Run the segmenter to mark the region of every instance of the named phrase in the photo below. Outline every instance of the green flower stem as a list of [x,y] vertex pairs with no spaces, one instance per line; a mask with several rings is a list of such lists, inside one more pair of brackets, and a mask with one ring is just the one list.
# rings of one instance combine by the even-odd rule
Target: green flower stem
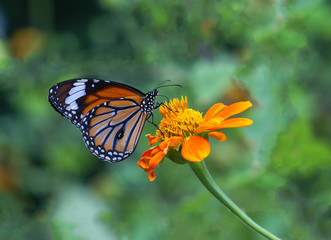
[[189,162],[189,164],[192,169],[201,182],[209,191],[211,193],[222,203],[233,213],[243,222],[249,226],[253,230],[262,235],[268,239],[275,240],[280,240],[280,239],[260,226],[256,223],[243,211],[220,189],[211,176],[203,160],[202,162]]

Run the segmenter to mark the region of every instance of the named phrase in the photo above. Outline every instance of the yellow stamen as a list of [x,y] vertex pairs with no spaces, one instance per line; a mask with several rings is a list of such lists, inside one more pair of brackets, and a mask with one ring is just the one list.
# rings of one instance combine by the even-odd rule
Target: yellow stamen
[[163,141],[165,138],[169,138],[174,136],[178,136],[185,137],[194,134],[194,130],[203,122],[203,118],[201,113],[192,109],[189,109],[187,105],[187,98],[182,97],[180,101],[176,98],[169,102],[169,105],[167,102],[162,106],[160,108],[160,112],[163,118],[156,133],[159,142]]

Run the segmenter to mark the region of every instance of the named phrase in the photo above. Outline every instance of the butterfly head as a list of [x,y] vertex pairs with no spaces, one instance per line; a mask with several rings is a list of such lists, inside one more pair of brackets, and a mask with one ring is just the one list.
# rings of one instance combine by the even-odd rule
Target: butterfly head
[[155,89],[146,94],[143,101],[142,100],[141,107],[142,111],[146,113],[147,114],[151,114],[155,108],[155,100],[158,95],[158,91],[159,90]]

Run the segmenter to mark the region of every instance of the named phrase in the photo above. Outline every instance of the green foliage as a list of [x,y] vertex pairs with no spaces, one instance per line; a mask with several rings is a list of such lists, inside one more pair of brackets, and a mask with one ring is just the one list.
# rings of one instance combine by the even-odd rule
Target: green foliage
[[[39,1],[27,1],[27,6],[21,6],[21,1],[4,1],[0,15],[0,173],[0,239],[262,239],[244,225],[215,200],[202,186],[188,167],[165,160],[156,171],[157,179],[150,184],[146,175],[136,164],[140,156],[148,147],[146,138],[142,137],[134,154],[124,162],[111,164],[100,161],[86,149],[77,129],[53,110],[47,100],[48,89],[56,82],[78,77],[92,77],[123,82],[147,92],[167,78],[184,88],[162,88],[161,94],[171,97],[188,96],[189,107],[205,112],[216,102],[232,103],[243,100],[251,100],[254,106],[241,116],[253,119],[254,125],[241,129],[225,129],[228,140],[222,143],[211,141],[212,151],[206,162],[218,184],[246,213],[258,223],[283,239],[331,239],[330,195],[331,155],[330,145],[331,135],[330,89],[331,37],[330,19],[331,7],[326,1],[273,1],[251,0],[227,1],[127,1],[121,0],[45,1],[39,6]],[[146,124],[143,135],[156,132],[154,126]],[[160,117],[156,110],[154,123],[159,123]]]

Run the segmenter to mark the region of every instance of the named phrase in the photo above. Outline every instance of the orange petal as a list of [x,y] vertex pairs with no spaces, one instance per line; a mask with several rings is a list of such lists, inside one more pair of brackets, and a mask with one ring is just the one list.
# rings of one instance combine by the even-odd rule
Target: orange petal
[[149,170],[150,161],[154,155],[155,156],[158,152],[160,152],[159,146],[156,146],[147,150],[142,154],[140,159],[137,163],[141,168]]
[[179,144],[183,142],[183,138],[181,137],[171,137],[160,143],[160,145],[159,145],[161,150],[166,154],[168,151],[168,147],[175,147],[179,145]]
[[164,158],[165,154],[161,151],[159,152],[152,157],[149,163],[149,167],[150,169],[154,169],[161,161]]
[[161,151],[159,152],[153,156],[149,163],[149,174],[148,176],[150,181],[154,181],[156,177],[155,173],[154,172],[155,167],[159,164],[164,157],[166,155]]
[[219,129],[221,127],[219,127],[222,122],[225,119],[221,118],[213,118],[208,121],[202,124],[197,128],[195,130],[196,133],[200,133],[206,131]]
[[252,103],[249,101],[241,101],[243,102],[238,102],[230,105],[226,107],[220,112],[215,116],[218,117],[222,117],[225,119],[233,115],[240,113],[244,111],[252,106]]
[[205,139],[199,136],[190,136],[183,140],[182,150],[181,153],[184,158],[189,161],[193,162],[197,162],[201,161],[209,155],[210,151],[210,146],[209,142]]
[[152,148],[151,155],[150,157],[154,157],[157,153],[161,151],[162,150],[158,147],[160,146],[154,146],[156,147]]
[[208,121],[209,120],[212,118],[224,108],[226,106],[222,103],[216,103],[218,104],[214,104],[207,112],[204,117],[204,122]]
[[244,127],[249,126],[253,124],[253,121],[251,119],[245,118],[230,118],[232,119],[227,119],[223,121],[220,125],[220,128],[227,128],[240,127]]
[[141,156],[141,158],[147,157],[151,157],[152,151],[157,147],[152,147],[154,148],[151,148],[145,151]]
[[145,170],[145,172],[148,172],[149,168],[149,161],[151,158],[151,153],[153,149],[149,149],[143,153],[139,161],[137,162],[138,166]]
[[164,157],[165,155],[157,145],[156,147],[155,147],[144,152],[140,159],[137,163],[139,167],[141,167],[146,173],[149,172],[149,180],[152,181],[156,178],[154,171],[155,167],[159,164]]
[[226,141],[227,139],[226,135],[224,133],[220,132],[210,132],[208,135],[211,137],[213,137],[217,139],[218,141],[223,142],[221,141]]
[[153,170],[152,169],[149,173],[148,178],[149,176],[149,181],[154,181],[156,177],[156,176]]
[[175,147],[179,145],[179,144],[183,142],[183,137],[173,137],[169,138],[171,139],[169,143],[170,148],[171,147]]
[[144,169],[146,173],[147,172],[149,168],[148,163],[145,159],[140,159],[137,163],[139,167],[143,169],[143,171]]
[[146,136],[149,140],[149,145],[151,146],[155,144],[155,143],[159,141],[157,139],[159,138],[156,136],[152,136],[151,134],[147,134]]

